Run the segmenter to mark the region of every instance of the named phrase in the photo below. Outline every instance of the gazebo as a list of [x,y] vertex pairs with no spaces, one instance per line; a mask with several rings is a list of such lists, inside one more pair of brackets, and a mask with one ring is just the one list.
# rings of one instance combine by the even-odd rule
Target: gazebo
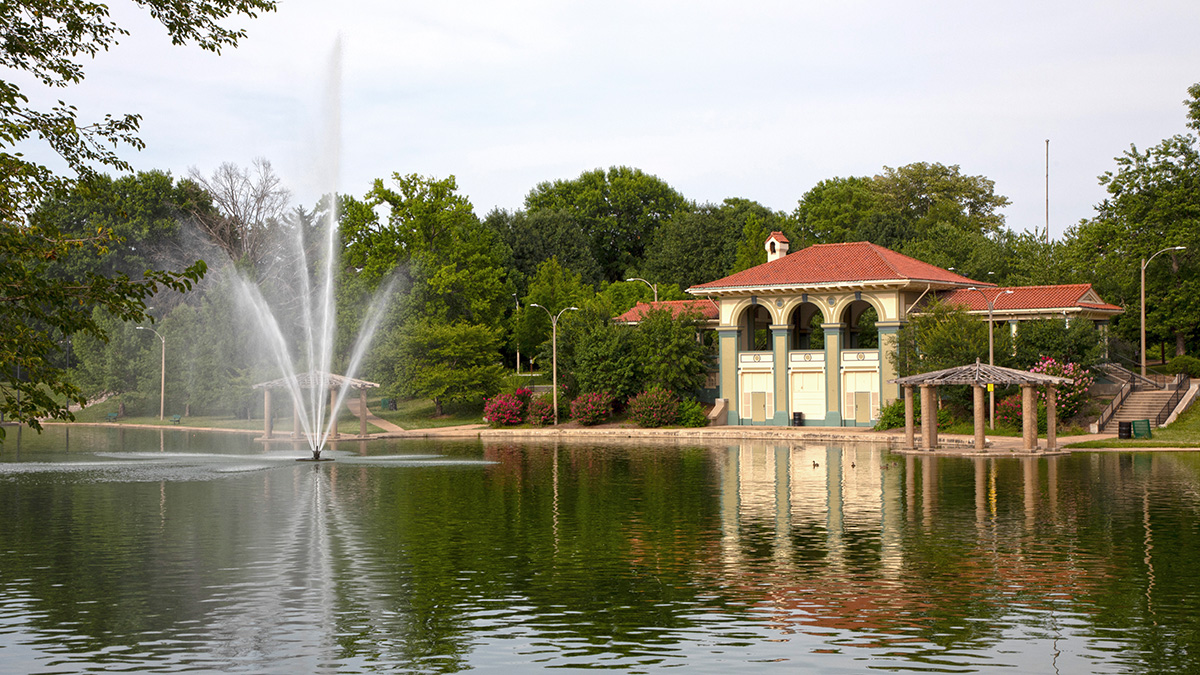
[[1021,386],[1023,433],[1023,450],[1030,452],[1037,452],[1037,410],[1034,394],[1034,387],[1047,386],[1047,450],[1057,449],[1056,428],[1056,389],[1059,385],[1072,384],[1071,379],[983,364],[977,359],[975,364],[935,371],[891,380],[904,388],[905,406],[906,448],[916,448],[915,439],[913,398],[914,389],[919,387],[921,398],[921,419],[922,445],[926,450],[935,450],[938,446],[936,415],[936,388],[940,385],[970,385],[973,389],[975,448],[982,452],[985,448],[984,424],[985,416],[984,393],[985,385],[1002,386],[1017,385]]
[[[367,435],[367,419],[366,389],[379,388],[379,384],[335,374],[315,371],[310,371],[291,377],[286,377],[253,385],[253,389],[262,389],[264,393],[264,440],[271,440],[273,430],[272,407],[272,389],[281,389],[297,391],[326,388],[330,391],[330,439],[338,438],[335,407],[338,392],[343,389],[357,389],[359,397],[360,438]],[[291,438],[299,438],[300,428],[297,408],[293,405],[293,426]]]

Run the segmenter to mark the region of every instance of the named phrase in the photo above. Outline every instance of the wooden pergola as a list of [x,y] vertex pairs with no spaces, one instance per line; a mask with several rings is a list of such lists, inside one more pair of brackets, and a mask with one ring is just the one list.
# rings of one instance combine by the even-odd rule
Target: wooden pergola
[[941,385],[970,385],[973,389],[975,448],[980,451],[985,449],[985,414],[984,393],[986,385],[1001,386],[1021,386],[1023,434],[1023,450],[1033,452],[1038,450],[1037,411],[1034,388],[1040,386],[1047,387],[1047,450],[1057,449],[1056,426],[1056,390],[1058,386],[1073,383],[1071,379],[983,364],[977,360],[975,364],[899,378],[891,381],[903,387],[905,394],[905,411],[906,445],[908,449],[915,449],[913,393],[915,388],[920,388],[922,445],[927,450],[935,450],[938,446],[936,415],[936,388]]
[[[335,374],[315,371],[311,371],[291,377],[286,377],[271,381],[253,385],[253,389],[262,389],[264,393],[264,440],[271,440],[273,431],[272,406],[272,389],[305,390],[328,387],[330,394],[330,439],[338,438],[336,419],[337,415],[336,406],[338,391],[348,388],[359,392],[359,414],[360,428],[359,437],[365,437],[367,433],[367,416],[366,389],[379,388],[379,384]],[[293,419],[292,438],[299,438],[300,428],[297,408],[293,404]]]

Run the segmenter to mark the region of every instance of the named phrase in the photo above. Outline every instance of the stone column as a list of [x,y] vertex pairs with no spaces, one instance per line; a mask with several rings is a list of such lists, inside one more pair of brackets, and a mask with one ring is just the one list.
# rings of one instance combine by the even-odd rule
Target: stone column
[[914,398],[915,394],[914,387],[910,385],[905,385],[904,389],[905,395],[905,417],[906,439],[906,448],[911,450],[916,448],[915,438],[914,407]]
[[359,436],[364,438],[367,434],[367,405],[366,388],[359,388],[359,405],[360,409],[359,413],[360,429]]
[[841,377],[840,368],[841,364],[842,334],[844,324],[838,323],[824,323],[822,327],[824,336],[826,391],[826,413],[825,426],[842,426],[843,412]]
[[972,385],[973,395],[974,424],[975,446],[976,450],[981,451],[985,450],[985,419],[986,417],[984,387],[980,385]]
[[739,425],[740,405],[740,393],[738,389],[738,360],[740,329],[736,326],[722,326],[718,329],[719,359],[719,397],[726,400],[727,411],[726,415],[727,425]]
[[937,431],[936,387],[932,385],[921,385],[920,389],[921,393],[922,435],[923,450],[932,451],[937,449],[938,442]]
[[1022,394],[1023,449],[1027,451],[1037,451],[1037,423],[1034,387],[1030,384],[1021,384]]
[[330,413],[329,420],[330,430],[329,439],[338,439],[338,426],[337,422],[338,412],[336,408],[336,402],[338,391],[334,388],[330,388]]
[[1053,385],[1048,385],[1047,390],[1047,450],[1053,450],[1057,449],[1057,439],[1056,424],[1057,420],[1056,411],[1056,387]]
[[895,400],[900,394],[899,385],[888,381],[898,378],[894,356],[898,351],[898,332],[902,324],[898,321],[880,321],[876,323],[878,335],[880,372],[880,406],[884,406]]
[[272,417],[273,417],[271,408],[272,400],[271,389],[268,387],[264,387],[264,439],[268,440],[272,438],[273,424]]
[[790,332],[788,325],[771,325],[773,356],[774,404],[774,415],[773,424],[777,426],[789,426],[791,413],[789,384],[788,379],[788,359]]

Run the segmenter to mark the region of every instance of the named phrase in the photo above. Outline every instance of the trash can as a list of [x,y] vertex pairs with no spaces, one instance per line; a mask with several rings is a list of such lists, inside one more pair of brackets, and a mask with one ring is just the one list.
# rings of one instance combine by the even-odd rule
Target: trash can
[[792,426],[799,427],[804,425],[803,420],[803,412],[793,412],[792,417]]
[[1132,421],[1118,421],[1118,438],[1123,439],[1128,439],[1132,438]]

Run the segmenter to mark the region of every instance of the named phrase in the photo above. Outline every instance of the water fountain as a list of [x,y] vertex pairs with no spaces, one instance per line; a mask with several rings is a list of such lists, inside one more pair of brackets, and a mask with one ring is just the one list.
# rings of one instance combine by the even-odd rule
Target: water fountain
[[[300,222],[292,223],[290,242],[292,246],[289,294],[299,306],[299,345],[289,345],[275,312],[255,283],[244,277],[239,278],[239,293],[257,320],[268,351],[295,408],[298,431],[308,444],[312,461],[317,461],[337,423],[335,411],[342,406],[349,388],[339,386],[327,419],[326,408],[334,384],[330,372],[334,358],[336,314],[334,289],[339,249],[337,183],[340,152],[340,94],[341,44],[339,39],[335,44],[331,61],[329,89],[326,94],[325,147],[322,151],[324,174],[322,182],[329,205],[319,229],[323,238],[322,255],[313,280],[304,229]],[[383,315],[390,288],[385,288],[376,298],[367,312],[351,352],[344,376],[353,378]]]

